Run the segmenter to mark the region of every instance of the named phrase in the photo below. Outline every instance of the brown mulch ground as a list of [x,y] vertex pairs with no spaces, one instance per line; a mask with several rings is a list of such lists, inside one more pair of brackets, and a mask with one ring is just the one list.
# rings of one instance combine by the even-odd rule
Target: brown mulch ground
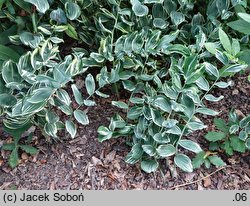
[[[184,173],[178,170],[174,178],[168,169],[163,169],[162,173],[159,171],[154,174],[147,174],[141,171],[139,165],[129,165],[124,162],[123,157],[128,153],[129,149],[122,139],[108,141],[102,144],[98,142],[96,129],[101,125],[107,125],[111,116],[115,113],[114,109],[108,102],[100,101],[97,106],[92,109],[88,112],[91,122],[90,126],[80,127],[78,136],[73,140],[68,140],[50,145],[41,138],[37,132],[36,137],[41,140],[37,141],[39,152],[36,156],[28,156],[22,153],[22,159],[20,165],[12,171],[7,164],[8,152],[2,151],[0,155],[0,189],[91,189],[95,190],[100,189],[184,189],[188,190],[221,189],[250,189],[250,159],[249,154],[236,154],[227,160],[228,166],[224,168],[199,169],[191,173]],[[228,111],[232,108],[238,109],[237,113],[250,114],[250,85],[246,79],[246,75],[242,76],[238,76],[233,78],[234,85],[231,89],[219,90],[214,91],[216,96],[222,95],[226,97],[221,102],[210,104],[210,107],[221,112],[221,117],[226,119]],[[199,142],[203,143],[203,136],[205,131],[196,134]],[[205,122],[211,125],[212,119],[205,117]],[[0,145],[4,143],[0,138]],[[211,130],[212,126],[206,129]]]

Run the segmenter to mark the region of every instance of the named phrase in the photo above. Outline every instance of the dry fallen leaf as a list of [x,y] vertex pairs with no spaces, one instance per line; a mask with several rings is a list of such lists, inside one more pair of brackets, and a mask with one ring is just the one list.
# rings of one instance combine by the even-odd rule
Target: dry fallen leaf
[[232,92],[233,95],[238,95],[239,93],[240,92],[236,89],[235,88]]
[[52,181],[50,185],[50,190],[55,190],[56,186],[55,181]]
[[23,152],[21,156],[22,160],[28,160],[29,157],[27,153]]
[[2,166],[4,162],[4,160],[2,159],[0,159],[0,166]]
[[115,159],[116,151],[113,151],[109,153],[106,157],[104,162],[107,163],[111,162]]
[[204,179],[203,186],[207,188],[208,187],[212,185],[212,182],[210,177],[208,177]]
[[246,116],[238,109],[235,109],[236,114],[240,117],[242,118]]
[[47,162],[47,160],[43,159],[44,160],[40,160],[41,165],[42,164],[46,164]]

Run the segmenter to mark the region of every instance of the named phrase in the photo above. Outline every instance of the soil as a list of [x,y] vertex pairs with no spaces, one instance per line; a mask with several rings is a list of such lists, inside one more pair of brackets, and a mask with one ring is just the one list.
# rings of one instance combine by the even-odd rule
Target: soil
[[[227,159],[227,166],[222,168],[217,168],[213,167],[209,169],[203,168],[198,169],[191,173],[185,173],[177,169],[174,174],[164,167],[161,172],[159,171],[153,174],[146,174],[140,170],[140,165],[129,165],[124,162],[124,156],[129,152],[129,148],[125,143],[125,139],[114,139],[103,143],[99,143],[97,137],[97,128],[101,125],[108,125],[110,119],[117,110],[109,104],[111,100],[97,99],[97,106],[90,109],[88,113],[91,123],[87,126],[79,126],[77,137],[72,140],[65,134],[64,141],[50,144],[41,137],[39,132],[33,137],[34,143],[39,150],[38,154],[34,156],[29,156],[25,153],[20,154],[22,158],[18,167],[12,170],[8,167],[7,160],[9,153],[5,151],[1,151],[0,158],[0,189],[32,189],[36,190],[41,189],[45,190],[64,189],[111,190],[115,189],[124,190],[134,189],[138,190],[147,189],[196,190],[219,189],[235,190],[250,189],[250,158],[249,153],[241,154],[237,153],[233,156]],[[238,75],[232,78],[234,84],[231,88],[214,90],[214,95],[218,96],[222,94],[225,98],[218,103],[209,104],[209,107],[221,112],[220,117],[226,119],[228,111],[232,108],[236,108],[239,115],[245,115],[250,113],[250,85],[246,75]],[[203,120],[210,126],[204,131],[197,133],[191,138],[195,138],[199,143],[203,144],[204,140],[203,135],[208,131],[213,130],[212,122],[212,118],[203,116]],[[3,141],[0,140],[0,145],[11,138],[9,137]]]

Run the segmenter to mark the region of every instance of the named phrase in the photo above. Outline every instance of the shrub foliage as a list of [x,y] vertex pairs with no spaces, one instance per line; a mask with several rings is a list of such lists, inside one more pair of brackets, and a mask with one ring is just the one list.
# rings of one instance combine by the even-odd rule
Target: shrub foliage
[[[113,85],[117,93],[126,91],[131,97],[126,101],[112,101],[112,105],[121,109],[121,113],[115,115],[108,126],[100,126],[98,130],[100,142],[113,138],[127,137],[132,148],[126,158],[126,162],[133,164],[139,161],[144,172],[155,172],[159,166],[158,160],[173,158],[176,166],[187,172],[191,172],[206,160],[217,166],[224,165],[223,161],[213,153],[204,152],[200,145],[189,138],[192,133],[207,127],[201,120],[202,115],[216,116],[220,113],[206,106],[206,102],[219,102],[224,96],[215,96],[210,93],[215,88],[228,88],[231,84],[227,77],[246,70],[249,61],[246,57],[249,52],[248,26],[249,20],[247,0],[219,0],[203,1],[181,0],[80,0],[76,1],[66,0],[57,1],[49,0],[40,1],[32,0],[2,0],[0,4],[1,11],[0,15],[3,22],[0,27],[0,107],[4,130],[13,136],[17,145],[22,132],[32,125],[39,127],[45,137],[57,139],[59,130],[66,130],[73,139],[77,132],[77,124],[87,125],[90,121],[85,108],[96,105],[93,96],[108,98],[108,94],[103,93],[103,88]],[[84,75],[86,92],[81,91],[73,80],[76,75]],[[77,43],[70,53],[60,52],[68,40]],[[10,147],[15,153],[10,160],[12,167],[17,164],[18,155],[16,147]],[[71,91],[78,106],[73,108],[70,95]],[[195,164],[190,157],[190,152],[197,153]],[[66,119],[57,115],[56,110],[60,110],[66,115]],[[249,128],[249,118],[245,118],[245,128]],[[244,137],[250,136],[247,129]],[[99,71],[94,76],[92,70]],[[249,138],[245,146],[249,147]],[[17,147],[25,150],[24,146]]]

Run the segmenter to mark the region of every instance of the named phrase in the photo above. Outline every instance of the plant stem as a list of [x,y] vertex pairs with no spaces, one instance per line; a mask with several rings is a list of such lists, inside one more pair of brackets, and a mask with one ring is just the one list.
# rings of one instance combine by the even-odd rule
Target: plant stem
[[36,18],[35,13],[31,13],[33,14],[31,15],[33,28],[35,33],[37,33],[38,30],[37,29]]
[[117,83],[114,83],[113,87],[117,96],[118,99],[120,99],[120,95]]
[[[194,112],[188,120],[185,125],[183,129],[182,130],[181,134],[178,139],[176,143],[176,151],[177,151],[179,143],[180,139],[181,141],[183,134],[184,136],[185,129],[186,129],[188,124],[193,118],[195,114],[195,110],[197,109],[197,105],[196,108],[195,107]],[[201,99],[201,103],[205,97],[213,88],[217,82],[220,78],[221,77],[218,77],[209,89],[207,92],[206,90],[206,92]],[[223,74],[222,72],[221,76]]]
[[[114,35],[117,25],[119,16],[119,12],[118,12],[121,2],[121,0],[120,0],[117,6],[117,15],[116,13],[115,23],[112,31],[111,38],[111,42],[112,50],[113,52],[114,40]],[[117,83],[114,83],[114,87],[113,87],[117,96],[118,99],[120,99],[120,96],[118,88]],[[115,66],[115,61],[113,61],[113,69]]]

